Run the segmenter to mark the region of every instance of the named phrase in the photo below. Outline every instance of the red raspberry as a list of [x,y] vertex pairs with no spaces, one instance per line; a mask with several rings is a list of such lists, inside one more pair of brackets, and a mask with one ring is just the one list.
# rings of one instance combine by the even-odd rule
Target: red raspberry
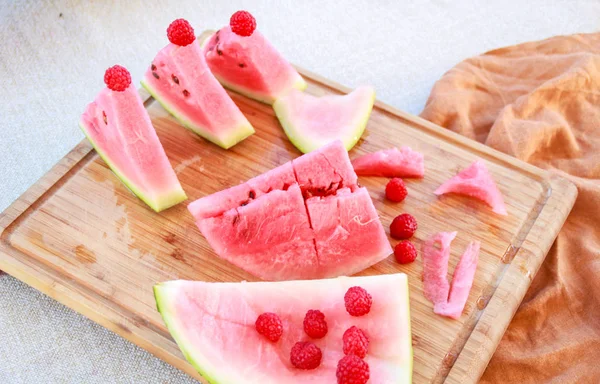
[[367,336],[364,331],[354,325],[344,332],[343,337],[343,350],[344,354],[349,355],[355,355],[361,358],[364,358],[368,352],[369,340]]
[[387,183],[385,191],[387,199],[394,202],[399,202],[403,201],[406,197],[408,193],[407,189],[404,182],[401,178],[393,178]]
[[345,305],[347,312],[352,316],[359,317],[368,314],[370,310],[372,303],[372,297],[365,289],[361,287],[356,286],[348,289],[344,297]]
[[169,26],[167,30],[167,35],[170,42],[176,45],[181,46],[186,46],[193,43],[196,39],[193,28],[187,20],[183,19],[175,19]]
[[410,241],[406,240],[397,244],[394,248],[394,254],[396,259],[398,263],[403,264],[407,264],[412,262],[416,260],[417,255],[417,251],[414,245]]
[[306,313],[303,324],[304,330],[308,336],[314,339],[318,339],[322,338],[327,334],[328,330],[327,323],[325,319],[325,315],[319,310],[310,310]]
[[257,319],[255,323],[255,327],[258,333],[262,335],[272,342],[277,342],[281,337],[283,333],[283,327],[282,322],[278,315],[274,313],[267,312],[260,315]]
[[407,239],[412,237],[418,226],[416,219],[411,215],[406,213],[398,216],[394,219],[390,226],[390,233],[393,238],[398,239]]
[[251,36],[256,28],[256,23],[255,19],[249,12],[241,10],[236,12],[231,16],[230,21],[230,26],[233,32],[238,35],[246,37]]
[[119,65],[115,65],[107,69],[104,76],[104,81],[108,88],[114,91],[120,92],[124,91],[128,88],[131,83],[131,76],[129,72],[125,67]]
[[367,363],[357,356],[353,355],[347,355],[338,362],[336,373],[337,381],[338,384],[365,384],[368,382],[370,375],[369,367]]
[[310,342],[298,342],[292,347],[290,355],[290,360],[293,366],[299,369],[308,370],[316,369],[321,363],[322,353],[319,347],[314,344]]

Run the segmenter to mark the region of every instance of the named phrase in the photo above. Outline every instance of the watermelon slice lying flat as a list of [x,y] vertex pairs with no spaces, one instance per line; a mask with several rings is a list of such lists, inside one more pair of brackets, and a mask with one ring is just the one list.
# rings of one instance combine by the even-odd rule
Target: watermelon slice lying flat
[[[317,384],[336,383],[336,363],[344,356],[342,349],[342,334],[352,326],[357,326],[369,336],[369,349],[365,360],[370,366],[370,383],[385,384],[410,383],[412,374],[412,348],[407,277],[403,274],[393,274],[364,277],[343,277],[334,279],[269,283],[217,283],[173,281],[155,285],[154,290],[158,309],[172,335],[187,359],[209,383],[217,384],[286,384],[309,383]],[[310,341],[317,345],[323,352],[322,364],[314,370],[302,370],[294,368],[289,359],[291,348],[297,341]],[[373,301],[370,314],[360,317],[352,317],[345,311],[344,295],[351,286],[360,286],[371,294]],[[263,312],[275,312],[283,321],[283,336],[278,342],[272,343],[257,333],[254,322]],[[303,319],[308,309],[318,309],[325,314],[329,329],[326,336],[319,340],[308,339],[303,330]]]
[[170,43],[159,52],[146,72],[141,83],[155,99],[187,128],[210,141],[224,148],[229,148],[253,134],[254,129],[221,85],[211,73],[198,42],[184,46],[180,46]]
[[356,173],[362,176],[406,177],[415,177],[420,178],[424,176],[424,158],[422,154],[413,150],[408,147],[403,147],[399,150],[395,148],[379,151],[361,156],[353,160],[352,164]]
[[265,38],[260,32],[255,30],[251,36],[240,36],[233,32],[230,26],[226,26],[208,38],[202,43],[206,60],[212,72],[223,85],[228,88],[251,98],[271,105],[275,100],[293,89],[305,90],[307,84],[290,63],[285,60],[281,55]]
[[367,190],[357,186],[357,177],[352,168],[346,151],[341,141],[336,141],[239,185],[199,199],[188,206],[201,232],[218,255],[245,270],[265,280],[314,279],[354,274],[380,261],[393,252]]
[[477,160],[468,167],[447,181],[435,190],[434,194],[439,195],[450,193],[461,194],[481,200],[491,207],[493,212],[502,215],[507,215],[507,212],[503,197],[496,184],[492,178],[486,166],[481,160]]
[[470,243],[458,263],[453,274],[452,285],[448,283],[447,274],[451,243],[456,236],[457,232],[438,232],[423,243],[423,278],[424,294],[434,305],[434,313],[444,316],[458,319],[462,313],[470,292],[473,283],[479,255],[480,243],[476,241]]
[[363,86],[346,95],[329,95],[321,97],[317,97],[295,90],[277,99],[273,105],[275,112],[286,134],[292,143],[303,153],[311,152],[334,140],[341,140],[347,151],[351,149],[361,137],[367,124],[375,99],[375,93],[373,87]]
[[130,84],[124,91],[114,91],[106,87],[100,92],[94,101],[87,106],[80,120],[80,127],[97,152],[122,182],[134,193],[154,210],[158,212],[179,203],[187,198],[175,174],[153,127],[149,116],[136,89]]

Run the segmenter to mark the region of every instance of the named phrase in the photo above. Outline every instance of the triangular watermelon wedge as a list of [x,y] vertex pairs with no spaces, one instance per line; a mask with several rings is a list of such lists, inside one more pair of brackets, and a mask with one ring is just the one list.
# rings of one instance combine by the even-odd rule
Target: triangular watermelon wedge
[[434,193],[438,195],[449,193],[461,194],[481,200],[491,207],[493,212],[502,215],[507,215],[507,212],[503,197],[501,193],[484,163],[480,159],[476,161],[437,188]]
[[[154,287],[157,306],[171,334],[187,359],[209,383],[252,384],[289,384],[306,383],[319,384],[336,383],[336,363],[343,357],[342,334],[353,325],[365,331],[370,341],[366,361],[370,368],[370,383],[385,384],[410,383],[412,374],[412,347],[407,277],[403,273],[362,277],[342,277],[334,279],[269,283],[262,282],[220,283],[173,281],[159,284]],[[314,370],[300,370],[293,367],[289,359],[291,347],[298,341],[313,341],[323,352],[322,364]],[[344,294],[352,286],[360,286],[372,295],[373,302],[370,313],[361,317],[351,317],[345,309]],[[283,337],[274,344],[260,336],[255,329],[255,320],[263,312],[275,312],[283,321]],[[318,309],[325,314],[329,329],[326,336],[319,340],[309,339],[303,331],[303,319],[308,309]]]
[[114,91],[106,87],[98,94],[95,100],[86,107],[79,124],[84,133],[97,152],[119,179],[136,195],[157,212],[177,204],[187,198],[165,153],[137,90],[130,84],[124,91]]
[[293,89],[304,90],[308,85],[296,70],[270,43],[259,31],[255,30],[251,36],[240,36],[233,32],[230,26],[226,26],[202,42],[206,60],[212,72],[221,83],[227,88],[264,103],[271,104],[277,99]]
[[254,129],[218,81],[210,71],[198,42],[194,42],[185,46],[179,46],[172,43],[161,49],[146,72],[141,82],[151,95],[185,127],[208,140],[226,149],[231,147],[254,133]]
[[318,97],[292,89],[288,94],[277,99],[273,105],[274,110],[286,134],[292,143],[303,153],[308,153],[325,145],[332,141],[341,140],[348,151],[358,142],[364,132],[375,100],[375,92],[373,88],[368,86],[362,86],[345,95],[329,95]]

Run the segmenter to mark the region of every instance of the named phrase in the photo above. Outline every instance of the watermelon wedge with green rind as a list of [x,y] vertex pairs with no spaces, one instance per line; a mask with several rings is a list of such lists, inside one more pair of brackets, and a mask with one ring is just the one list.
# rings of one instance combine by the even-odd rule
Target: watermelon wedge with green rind
[[141,83],[155,99],[183,125],[187,128],[210,141],[226,149],[231,147],[254,133],[254,129],[221,85],[210,71],[198,42],[186,46],[168,45],[159,52],[146,72]]
[[105,88],[100,92],[94,101],[87,106],[80,120],[80,127],[99,155],[122,182],[135,194],[155,211],[161,211],[179,203],[187,198],[157,136],[148,114],[136,89],[130,85],[125,91],[118,92]]
[[304,90],[308,85],[296,70],[270,43],[259,31],[255,30],[251,36],[240,36],[231,31],[230,27],[226,26],[213,34],[202,42],[204,53],[208,64],[213,74],[225,87],[258,101],[270,104],[293,89]]
[[362,86],[345,95],[329,95],[318,97],[295,90],[277,99],[273,105],[274,110],[288,138],[302,153],[307,153],[319,148],[328,143],[335,140],[341,140],[348,151],[356,144],[363,134],[372,110],[375,99],[375,92],[373,88],[368,86]]
[[248,272],[264,280],[317,279],[354,274],[382,260],[393,252],[368,192],[359,186],[347,153],[341,141],[335,141],[317,150],[293,160],[241,184],[194,201],[188,207],[199,229],[213,249],[219,256]]
[[[173,281],[159,284],[154,287],[157,306],[171,334],[187,359],[210,384],[292,384],[300,383],[315,384],[336,383],[336,363],[344,356],[341,342],[344,331],[354,325],[365,331],[370,340],[368,353],[365,359],[370,368],[370,383],[385,384],[402,384],[411,382],[412,370],[412,347],[407,277],[403,273],[362,277],[342,277],[334,279],[304,281],[220,283]],[[303,330],[303,319],[308,309],[318,309],[325,314],[329,329],[326,336],[319,340],[312,340],[323,352],[322,364],[315,370],[298,370],[291,365],[289,358],[291,348],[296,342],[309,340]],[[374,298],[370,313],[361,317],[352,317],[345,311],[344,294],[351,286],[361,286]],[[254,323],[259,315],[265,312],[275,312],[283,321],[283,337],[276,344],[268,341],[256,332]]]

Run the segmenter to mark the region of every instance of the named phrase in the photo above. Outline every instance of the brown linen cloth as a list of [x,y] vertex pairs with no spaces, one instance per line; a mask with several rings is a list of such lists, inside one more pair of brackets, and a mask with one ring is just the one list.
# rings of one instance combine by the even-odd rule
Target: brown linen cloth
[[562,36],[500,49],[464,61],[448,72],[436,83],[421,117],[535,165],[566,177],[577,185],[579,193],[575,206],[524,299],[482,378],[482,383],[600,383],[600,34]]

